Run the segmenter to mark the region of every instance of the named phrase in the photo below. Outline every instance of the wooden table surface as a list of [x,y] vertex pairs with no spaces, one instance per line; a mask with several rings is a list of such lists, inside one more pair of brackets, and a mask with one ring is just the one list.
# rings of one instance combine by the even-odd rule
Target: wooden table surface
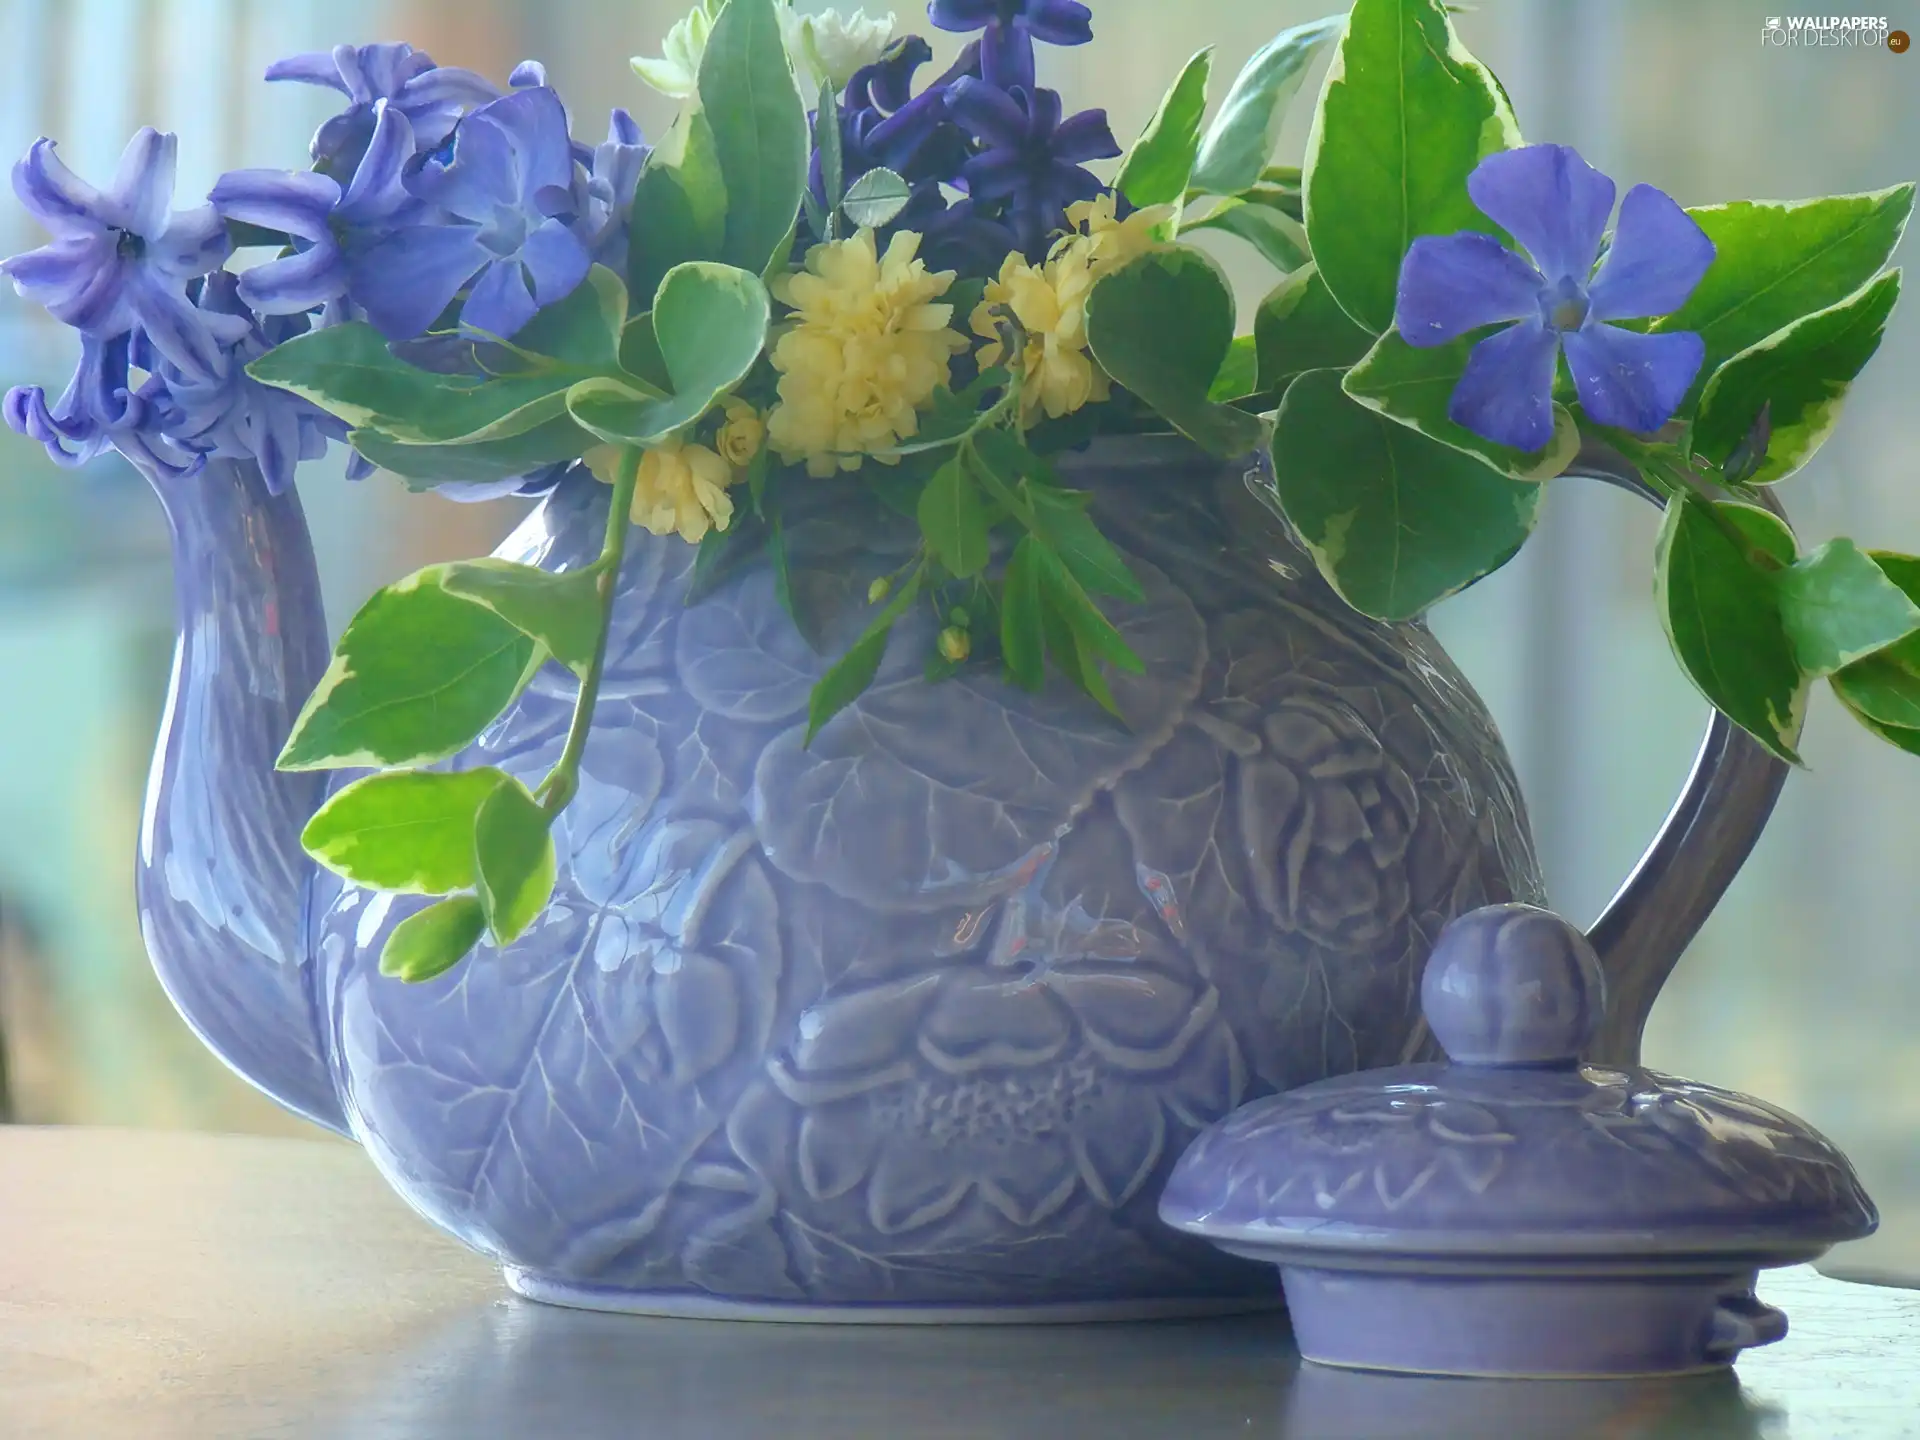
[[1791,1312],[1788,1340],[1748,1355],[1734,1375],[1648,1383],[1431,1381],[1335,1371],[1299,1363],[1281,1318],[1071,1327],[842,1328],[624,1318],[549,1308],[508,1296],[494,1269],[411,1214],[357,1151],[345,1144],[175,1133],[0,1128],[0,1437],[10,1440],[413,1440],[417,1437],[667,1440],[1014,1440],[1429,1437],[1486,1440],[1737,1436],[1823,1440],[1920,1436],[1920,1291],[1845,1283],[1799,1268],[1763,1278],[1762,1294]]

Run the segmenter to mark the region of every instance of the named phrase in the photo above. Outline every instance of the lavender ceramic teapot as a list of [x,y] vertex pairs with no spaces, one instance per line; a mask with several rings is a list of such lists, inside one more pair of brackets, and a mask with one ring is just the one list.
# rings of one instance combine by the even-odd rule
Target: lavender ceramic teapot
[[[1198,1131],[1256,1095],[1429,1053],[1417,992],[1430,944],[1453,916],[1489,903],[1543,899],[1520,795],[1490,718],[1424,625],[1365,621],[1329,592],[1266,504],[1259,466],[1221,466],[1179,442],[1100,442],[1063,466],[1142,579],[1147,600],[1114,613],[1146,672],[1114,680],[1125,729],[1058,684],[1029,696],[984,673],[924,684],[925,635],[898,636],[874,688],[803,749],[808,688],[851,636],[869,580],[898,563],[874,522],[850,525],[834,482],[817,482],[788,524],[796,595],[817,622],[813,649],[787,623],[768,572],[748,569],[689,606],[691,546],[637,534],[621,575],[608,668],[576,799],[559,822],[556,902],[525,937],[422,986],[382,979],[375,963],[386,934],[424,901],[364,892],[313,866],[298,840],[328,781],[273,772],[274,758],[329,655],[310,544],[295,496],[270,497],[252,467],[224,461],[161,492],[174,538],[181,634],[141,830],[138,895],[144,938],[169,995],[213,1051],[284,1106],[357,1140],[409,1204],[501,1263],[522,1294],[607,1309],[842,1318],[1056,1318],[1193,1311],[1273,1301],[1273,1272],[1172,1232],[1154,1213],[1164,1175]],[[1783,769],[1719,719],[1663,836],[1595,933],[1613,1005],[1595,1055],[1630,1062],[1654,991],[1744,858],[1777,792]],[[532,782],[558,751],[573,701],[569,683],[540,680],[455,766],[491,764]],[[576,568],[597,553],[607,491],[584,476],[563,482],[499,553],[550,568]]]

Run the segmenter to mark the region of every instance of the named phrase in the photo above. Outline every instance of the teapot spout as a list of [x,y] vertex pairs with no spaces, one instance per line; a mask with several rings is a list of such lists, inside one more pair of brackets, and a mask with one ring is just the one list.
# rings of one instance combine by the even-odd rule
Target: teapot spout
[[171,532],[179,632],[169,689],[147,786],[139,847],[136,891],[143,938],[164,989],[187,1023],[220,1059],[282,1106],[342,1134],[348,1129],[326,1059],[314,997],[313,959],[305,935],[306,897],[313,870],[298,837],[324,796],[324,774],[280,774],[272,768],[294,718],[327,663],[329,649],[309,533],[296,494],[272,495],[252,463],[211,460],[201,474],[156,484]]

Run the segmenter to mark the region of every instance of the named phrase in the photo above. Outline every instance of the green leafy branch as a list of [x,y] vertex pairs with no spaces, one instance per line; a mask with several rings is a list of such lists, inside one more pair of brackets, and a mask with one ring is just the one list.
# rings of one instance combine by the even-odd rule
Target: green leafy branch
[[[1142,674],[1145,665],[1093,599],[1095,595],[1139,603],[1145,595],[1123,558],[1103,536],[1087,510],[1090,495],[1070,489],[1019,429],[1025,337],[1011,314],[1001,315],[1008,366],[989,369],[963,392],[943,395],[927,416],[919,438],[893,453],[927,471],[910,506],[921,536],[913,556],[894,575],[874,581],[869,603],[884,604],[852,646],[819,679],[810,696],[807,740],[873,685],[895,625],[924,597],[940,622],[926,678],[949,676],[970,659],[998,651],[1005,678],[1029,692],[1042,688],[1049,659],[1058,671],[1117,719],[1125,720],[1101,667]],[[1014,536],[999,578],[989,575],[997,530]]]

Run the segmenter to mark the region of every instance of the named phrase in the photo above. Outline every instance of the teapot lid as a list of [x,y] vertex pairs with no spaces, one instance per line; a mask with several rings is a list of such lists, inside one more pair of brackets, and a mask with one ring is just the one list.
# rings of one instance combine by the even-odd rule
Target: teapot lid
[[1604,1011],[1604,979],[1594,950],[1578,930],[1550,911],[1507,904],[1465,914],[1444,931],[1424,972],[1421,994],[1426,1021],[1450,1058],[1329,1079],[1249,1103],[1202,1133],[1174,1169],[1159,1207],[1167,1223],[1237,1249],[1501,1258],[1744,1255],[1762,1264],[1804,1259],[1873,1230],[1878,1215],[1844,1155],[1804,1121],[1753,1098],[1639,1068],[1580,1063]]

